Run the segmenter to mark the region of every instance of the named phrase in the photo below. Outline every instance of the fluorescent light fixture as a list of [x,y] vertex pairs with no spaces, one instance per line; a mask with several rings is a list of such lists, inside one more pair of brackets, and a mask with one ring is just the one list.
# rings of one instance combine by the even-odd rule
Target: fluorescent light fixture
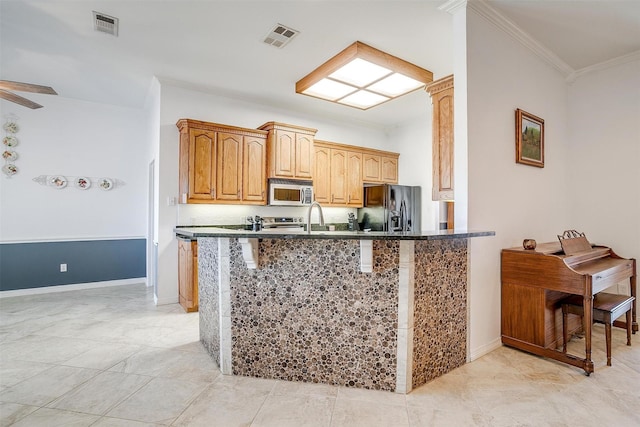
[[296,83],[296,92],[306,95],[346,105],[365,110],[418,89],[433,81],[433,74],[429,71],[360,42],[355,42]]

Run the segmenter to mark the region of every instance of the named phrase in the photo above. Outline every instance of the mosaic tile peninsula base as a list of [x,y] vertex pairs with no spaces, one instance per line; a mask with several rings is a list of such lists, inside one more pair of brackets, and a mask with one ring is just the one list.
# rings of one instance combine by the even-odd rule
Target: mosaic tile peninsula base
[[231,237],[198,237],[200,334],[201,340],[224,374],[320,383],[407,393],[412,389],[465,363],[467,359],[467,239],[419,240],[373,240],[373,267],[370,273],[361,273],[359,241],[346,239],[292,239],[262,238],[257,243],[257,269],[247,268],[239,239]]

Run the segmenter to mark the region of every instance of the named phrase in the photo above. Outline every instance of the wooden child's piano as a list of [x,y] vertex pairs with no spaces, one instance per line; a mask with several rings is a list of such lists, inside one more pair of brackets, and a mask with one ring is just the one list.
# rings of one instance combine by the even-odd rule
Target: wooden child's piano
[[[554,359],[584,369],[587,376],[595,370],[591,358],[591,342],[593,295],[609,287],[628,279],[630,286],[630,294],[636,297],[636,260],[622,258],[614,253],[608,246],[591,246],[586,250],[567,255],[559,242],[537,244],[536,249],[525,249],[521,247],[503,249],[501,255],[501,311],[502,343],[537,355]],[[556,349],[562,345],[562,316],[559,302],[570,294],[576,294],[584,297],[584,317],[585,359]],[[632,332],[638,331],[636,312],[636,299],[633,303],[632,314]],[[616,321],[615,326],[626,327],[624,322]]]

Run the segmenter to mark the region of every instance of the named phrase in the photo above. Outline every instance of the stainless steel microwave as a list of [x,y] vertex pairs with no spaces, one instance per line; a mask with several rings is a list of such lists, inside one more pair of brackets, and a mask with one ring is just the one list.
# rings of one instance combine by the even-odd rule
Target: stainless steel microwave
[[269,179],[269,205],[276,206],[309,206],[313,201],[313,187],[311,181],[302,181],[279,179]]

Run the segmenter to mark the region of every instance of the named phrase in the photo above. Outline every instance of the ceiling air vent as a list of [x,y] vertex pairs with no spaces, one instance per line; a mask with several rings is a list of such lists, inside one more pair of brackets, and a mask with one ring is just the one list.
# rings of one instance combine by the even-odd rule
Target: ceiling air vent
[[291,39],[300,32],[280,24],[277,24],[267,35],[264,40],[264,43],[271,45],[278,48],[281,48],[291,41]]
[[113,17],[99,12],[93,11],[94,25],[94,30],[97,31],[102,32],[116,36],[118,36],[118,18]]

